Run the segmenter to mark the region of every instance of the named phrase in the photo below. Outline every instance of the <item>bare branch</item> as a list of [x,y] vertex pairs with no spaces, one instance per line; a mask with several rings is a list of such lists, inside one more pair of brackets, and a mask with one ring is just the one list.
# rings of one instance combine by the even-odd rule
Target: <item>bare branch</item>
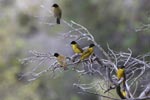
[[[147,61],[147,58],[150,57],[150,53],[144,55],[140,55],[136,57],[133,57],[131,49],[128,49],[129,52],[121,52],[114,51],[110,48],[108,44],[107,43],[108,53],[96,42],[93,36],[88,30],[88,29],[81,25],[73,21],[68,22],[62,19],[63,24],[65,24],[69,29],[67,32],[59,34],[62,38],[60,39],[64,39],[73,40],[79,41],[83,39],[89,42],[89,41],[95,44],[95,45],[98,49],[98,52],[102,53],[105,57],[101,57],[101,58],[97,55],[93,53],[90,57],[82,61],[80,59],[81,54],[74,54],[68,57],[65,57],[67,61],[65,62],[67,62],[66,66],[69,67],[73,65],[74,67],[68,68],[68,70],[72,70],[78,73],[80,78],[84,75],[89,75],[94,77],[95,79],[94,75],[98,75],[99,77],[91,83],[79,83],[80,82],[79,80],[78,84],[72,84],[82,90],[84,94],[85,93],[96,95],[102,97],[113,100],[119,100],[121,99],[112,98],[111,96],[107,96],[103,95],[100,93],[96,93],[99,90],[103,90],[106,94],[106,92],[110,92],[110,90],[114,89],[118,86],[122,85],[122,83],[125,79],[125,89],[127,93],[126,99],[123,100],[142,100],[150,98],[148,95],[150,95],[150,86],[148,85],[145,89],[140,95],[138,98],[134,97],[136,93],[138,90],[138,81],[143,81],[139,79],[144,75],[144,74],[147,69],[150,69],[150,61]],[[37,64],[33,69],[32,67],[31,71],[21,76],[23,77],[27,77],[25,76],[31,75],[31,78],[27,81],[32,81],[37,79],[38,78],[43,74],[49,72],[53,74],[52,77],[56,74],[57,74],[57,71],[64,71],[55,57],[50,53],[43,53],[35,51],[30,51],[30,57],[25,58],[20,60],[21,63],[27,64],[37,62]],[[118,65],[124,65],[125,67],[126,75],[127,79],[122,78],[118,81],[116,77],[116,72],[118,69]],[[40,6],[47,11],[52,16],[52,12],[43,5]],[[47,62],[51,62],[53,63],[47,65],[46,68],[42,68],[42,64],[46,64]],[[55,25],[55,23],[45,23],[43,24],[47,24],[51,26]],[[143,25],[145,26],[140,28],[142,30],[148,27],[150,27],[149,25],[147,26]],[[134,86],[135,83],[135,88],[132,93],[130,89]],[[96,92],[88,92],[93,89],[96,91]],[[40,71],[36,71],[41,68],[44,70]],[[81,65],[79,69],[78,65]],[[102,81],[104,82],[99,82]]]
[[150,83],[140,95],[139,98],[148,97],[146,96],[150,95]]

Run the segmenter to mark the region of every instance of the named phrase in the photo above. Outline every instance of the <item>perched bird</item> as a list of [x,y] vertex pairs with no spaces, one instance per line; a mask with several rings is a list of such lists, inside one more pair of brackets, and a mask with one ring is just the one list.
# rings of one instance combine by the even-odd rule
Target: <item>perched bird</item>
[[66,57],[57,53],[54,53],[54,55],[57,59],[57,61],[61,68],[62,67],[63,67],[65,71],[66,68],[67,70],[67,66]]
[[59,24],[60,24],[60,20],[62,15],[62,12],[58,4],[54,3],[56,4],[54,4],[51,6],[55,9],[53,9],[54,16],[56,19],[56,23]]
[[118,69],[116,75],[117,73],[117,77],[119,81],[122,77],[123,78],[125,79],[125,66],[120,66]]
[[[123,87],[125,88],[126,87],[125,83],[126,79],[125,70],[125,66],[121,65],[123,66],[119,66],[117,72],[116,72],[118,80],[120,80],[121,78],[125,79],[123,81]],[[118,86],[117,86],[116,90],[121,99],[126,99],[127,93],[124,88],[122,91],[120,86],[121,84]]]
[[118,82],[121,81],[119,80],[123,78],[123,81],[120,82],[124,84],[122,84],[124,88],[126,87],[125,83],[126,81],[125,68],[125,66],[119,66],[118,71],[117,69],[117,74]]
[[94,51],[94,47],[95,45],[94,44],[90,44],[89,48],[85,50],[82,54],[80,58],[80,60],[83,60],[89,57]]
[[71,44],[71,46],[74,52],[75,53],[79,54],[83,52],[83,51],[78,44],[74,41],[72,41]]

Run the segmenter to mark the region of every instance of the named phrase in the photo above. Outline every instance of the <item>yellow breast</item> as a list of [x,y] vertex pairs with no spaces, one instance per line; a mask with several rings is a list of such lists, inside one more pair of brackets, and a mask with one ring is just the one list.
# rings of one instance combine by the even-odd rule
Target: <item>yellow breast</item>
[[124,69],[118,69],[117,74],[117,78],[120,79],[123,77],[124,77],[125,72]]
[[82,50],[76,45],[72,45],[72,48],[75,53],[82,53]]
[[63,56],[59,56],[57,59],[58,63],[63,67],[67,66],[66,65],[66,58]]

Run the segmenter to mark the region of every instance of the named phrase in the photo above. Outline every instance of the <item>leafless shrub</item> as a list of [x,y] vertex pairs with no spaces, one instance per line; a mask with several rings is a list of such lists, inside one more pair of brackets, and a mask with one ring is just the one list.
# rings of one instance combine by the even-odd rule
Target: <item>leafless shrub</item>
[[[118,70],[118,66],[120,65],[124,65],[125,67],[126,80],[125,85],[126,91],[129,96],[126,97],[126,100],[141,100],[150,99],[150,82],[147,83],[145,89],[141,92],[139,96],[135,96],[135,95],[138,91],[140,88],[141,83],[140,85],[139,83],[143,81],[142,77],[144,76],[145,71],[149,69],[150,67],[150,61],[145,60],[147,59],[145,58],[150,57],[150,54],[140,55],[136,57],[132,57],[132,50],[128,48],[128,52],[121,52],[123,51],[118,52],[113,50],[107,45],[108,49],[107,52],[97,43],[91,33],[83,26],[73,21],[68,22],[62,19],[63,24],[67,25],[70,29],[68,32],[64,33],[61,34],[61,37],[65,39],[72,39],[76,41],[79,41],[83,39],[89,42],[89,41],[95,44],[95,45],[104,56],[105,57],[100,57],[95,53],[92,54],[89,58],[82,61],[78,58],[81,56],[75,54],[69,57],[66,57],[67,61],[68,70],[73,70],[77,72],[80,76],[81,77],[84,75],[93,75],[93,78],[95,74],[99,76],[99,77],[95,79],[96,80],[91,83],[82,83],[79,78],[79,82],[72,84],[76,87],[80,89],[82,93],[88,93],[100,96],[106,98],[114,100],[119,100],[115,98],[112,98],[112,95],[107,95],[111,94],[111,90],[115,89],[118,85],[120,85],[123,80],[123,79],[118,81],[116,75],[116,71]],[[29,72],[21,76],[21,78],[31,75],[32,77],[27,81],[32,81],[36,79],[42,75],[44,73],[48,72],[52,73],[52,77],[54,77],[57,70],[61,71],[65,71],[61,68],[53,54],[49,53],[43,53],[35,51],[31,51],[31,56],[20,60],[23,63],[29,63],[38,62],[37,66],[36,66]],[[48,60],[54,63],[52,63],[45,69],[39,72],[35,71],[40,67],[41,64],[46,62]],[[71,65],[75,65],[77,64],[81,64],[81,68],[71,67],[72,68],[68,67]],[[52,24],[50,23],[46,23],[51,26]],[[98,90],[101,90],[101,93],[98,92]],[[49,11],[51,16],[51,11]],[[44,6],[41,7],[44,8]]]

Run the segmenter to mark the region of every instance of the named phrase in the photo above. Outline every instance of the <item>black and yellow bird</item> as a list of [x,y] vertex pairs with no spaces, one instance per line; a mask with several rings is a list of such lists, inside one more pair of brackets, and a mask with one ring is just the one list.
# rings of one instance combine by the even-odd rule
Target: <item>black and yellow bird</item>
[[80,46],[76,43],[78,42],[72,41],[71,44],[72,50],[73,48],[74,53],[80,54],[83,53],[82,47],[81,49]]
[[57,61],[61,68],[62,67],[63,67],[65,71],[67,68],[67,64],[66,57],[57,53],[54,53],[54,55],[57,59]]
[[93,54],[94,50],[94,46],[96,46],[94,44],[90,44],[89,48],[86,49],[82,54],[80,58],[80,60],[83,60],[87,58],[92,54]]
[[60,24],[60,20],[62,15],[62,11],[58,4],[56,4],[56,3],[52,5],[53,9],[54,16],[56,19],[56,23],[59,24]]
[[[126,79],[125,70],[125,66],[121,65],[123,66],[119,66],[117,71],[116,74],[116,75],[118,79],[118,81],[123,78],[123,83],[122,81],[124,89],[126,87],[125,83]],[[122,90],[121,89],[120,85],[122,84],[119,84],[116,89],[117,92],[120,97],[120,98],[125,99],[127,95],[127,94],[125,90],[126,89]]]

